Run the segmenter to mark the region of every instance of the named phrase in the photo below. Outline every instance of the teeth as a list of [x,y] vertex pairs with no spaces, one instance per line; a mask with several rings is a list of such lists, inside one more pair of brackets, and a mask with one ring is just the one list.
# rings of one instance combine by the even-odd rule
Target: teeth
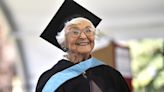
[[77,45],[81,45],[82,46],[90,44],[87,42],[80,42],[82,43],[77,43]]

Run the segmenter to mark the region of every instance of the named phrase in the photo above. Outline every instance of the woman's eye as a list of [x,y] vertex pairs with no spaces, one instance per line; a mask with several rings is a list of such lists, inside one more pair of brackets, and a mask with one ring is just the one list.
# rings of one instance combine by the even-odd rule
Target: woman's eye
[[85,30],[86,33],[90,33],[91,31],[92,30],[89,29]]
[[73,34],[78,35],[80,33],[77,31],[73,31]]

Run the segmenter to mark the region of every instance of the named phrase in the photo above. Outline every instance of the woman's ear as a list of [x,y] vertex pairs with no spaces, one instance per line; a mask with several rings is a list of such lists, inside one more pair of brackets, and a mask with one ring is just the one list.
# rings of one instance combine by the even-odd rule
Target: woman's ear
[[65,41],[60,44],[62,48],[66,53],[68,50],[66,43],[66,41]]

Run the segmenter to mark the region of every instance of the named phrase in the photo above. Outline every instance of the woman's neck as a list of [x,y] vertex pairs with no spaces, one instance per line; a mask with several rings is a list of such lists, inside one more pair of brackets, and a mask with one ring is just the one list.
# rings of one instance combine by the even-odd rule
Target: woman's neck
[[87,60],[90,56],[90,54],[82,54],[76,53],[68,52],[68,55],[66,56],[71,62],[75,64],[78,63],[83,62],[81,61]]

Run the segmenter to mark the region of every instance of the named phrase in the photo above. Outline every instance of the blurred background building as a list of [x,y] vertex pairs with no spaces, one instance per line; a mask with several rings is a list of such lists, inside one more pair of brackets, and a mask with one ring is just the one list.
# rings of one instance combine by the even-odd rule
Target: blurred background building
[[[115,68],[121,72],[128,83],[130,88],[134,92],[164,92],[164,25],[164,0],[121,0],[117,1],[113,0],[74,0],[78,3],[86,8],[91,11],[98,16],[102,18],[102,21],[98,27],[100,31],[96,40],[96,46],[94,49],[93,56],[98,58],[104,61],[109,65]],[[62,58],[63,52],[39,37],[52,18],[63,2],[65,0],[0,0],[0,92],[34,92],[37,81],[40,75],[46,70],[52,67],[58,60]]]

